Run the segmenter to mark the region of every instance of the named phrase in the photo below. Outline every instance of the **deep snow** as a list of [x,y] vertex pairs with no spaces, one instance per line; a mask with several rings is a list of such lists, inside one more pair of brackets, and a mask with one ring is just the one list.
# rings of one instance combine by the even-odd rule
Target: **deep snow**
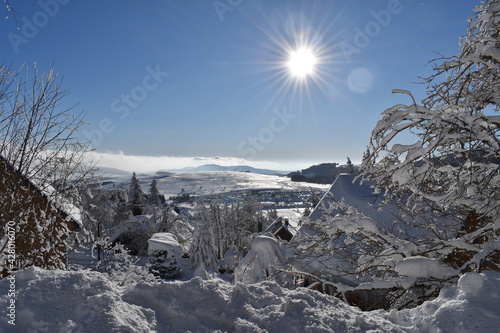
[[[336,298],[303,288],[288,290],[273,282],[263,282],[256,284],[231,284],[215,277],[207,280],[196,277],[188,281],[152,283],[142,282],[122,288],[118,287],[99,272],[84,270],[75,271],[45,270],[33,267],[16,273],[16,326],[8,325],[9,318],[4,314],[0,319],[0,332],[214,332],[426,332],[491,333],[500,332],[500,272],[468,273],[461,278],[457,286],[444,288],[438,298],[413,309],[398,311],[382,311],[364,312],[343,303]],[[5,311],[9,301],[8,296],[9,281],[4,279],[0,282],[1,308]]]

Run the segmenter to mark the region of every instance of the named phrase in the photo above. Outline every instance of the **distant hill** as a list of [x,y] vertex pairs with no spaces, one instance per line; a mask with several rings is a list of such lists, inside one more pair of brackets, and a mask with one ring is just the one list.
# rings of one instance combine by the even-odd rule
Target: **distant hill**
[[[338,163],[321,163],[323,164],[314,165],[306,169],[299,171],[288,173],[287,176],[291,178],[292,181],[306,182],[322,184],[332,184],[340,173],[348,173],[348,165],[341,165]],[[358,166],[354,166],[356,174],[360,168]]]
[[131,176],[132,174],[131,172],[115,168],[107,167],[99,167],[95,170],[95,174],[99,176]]
[[202,166],[194,167],[188,167],[180,169],[168,170],[166,171],[174,173],[193,172],[216,171],[226,171],[243,172],[247,172],[259,174],[270,175],[286,175],[288,171],[282,171],[266,169],[255,168],[250,166],[243,165],[231,166],[223,166],[215,164],[207,164]]

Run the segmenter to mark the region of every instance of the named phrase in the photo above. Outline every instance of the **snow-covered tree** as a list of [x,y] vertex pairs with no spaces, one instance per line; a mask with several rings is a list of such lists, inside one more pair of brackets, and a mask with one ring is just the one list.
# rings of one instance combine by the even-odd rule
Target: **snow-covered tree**
[[217,252],[212,226],[208,221],[208,217],[206,213],[207,212],[202,203],[198,203],[195,212],[196,223],[194,229],[191,250],[190,252],[193,265],[196,268],[202,266],[209,270],[216,271],[218,267],[217,262]]
[[155,177],[151,182],[150,185],[148,195],[148,205],[155,206],[161,206],[162,202],[161,197],[161,195],[157,187],[157,181]]
[[150,182],[148,193],[146,199],[146,205],[144,210],[144,214],[152,215],[155,221],[160,221],[164,207],[163,208],[164,199],[162,202],[162,196],[159,191],[157,187],[157,181],[155,178]]
[[230,226],[226,217],[228,211],[228,207],[227,203],[223,203],[219,200],[214,200],[210,205],[208,213],[208,221],[211,225],[213,231],[214,239],[217,251],[217,257],[222,258],[225,252],[229,249],[228,233]]
[[347,164],[346,162],[347,168],[347,173],[350,174],[354,174],[355,171],[354,166],[352,162],[348,156],[347,159]]
[[138,204],[142,203],[143,196],[144,194],[142,190],[141,186],[138,180],[135,172],[134,171],[131,178],[131,182],[129,186],[129,199],[132,204]]
[[91,247],[94,245],[94,242],[99,241],[105,233],[105,228],[112,226],[116,215],[116,206],[112,204],[112,196],[109,192],[102,189],[99,179],[95,178],[88,178],[81,182],[78,187],[78,191],[80,196],[79,205],[82,218],[82,230],[75,234],[78,244]]
[[[435,67],[435,74],[427,79],[428,87],[427,97],[418,103],[411,92],[402,89],[393,92],[407,94],[411,103],[396,105],[384,111],[372,134],[370,144],[363,158],[362,171],[364,180],[375,180],[377,192],[383,194],[387,202],[399,204],[400,209],[390,228],[385,230],[352,208],[337,202],[335,207],[331,207],[332,218],[323,221],[305,222],[309,232],[303,232],[303,239],[295,238],[296,260],[294,264],[318,265],[320,274],[325,273],[337,282],[354,283],[351,287],[342,286],[342,298],[361,292],[359,288],[365,288],[367,296],[372,288],[384,288],[373,293],[375,303],[383,299],[384,306],[401,307],[413,306],[438,295],[440,288],[457,282],[460,275],[469,271],[500,270],[500,230],[500,142],[499,135],[500,117],[498,113],[500,101],[500,56],[499,47],[500,1],[488,1],[475,8],[476,13],[471,18],[468,34],[461,41],[462,51],[456,58],[444,59]],[[367,282],[361,287],[355,285],[361,282]]]
[[234,247],[243,253],[245,253],[249,250],[252,239],[252,235],[258,232],[259,228],[263,229],[274,220],[270,214],[271,218],[266,218],[263,213],[262,206],[257,200],[253,198],[242,202],[228,203],[218,199],[213,200],[208,208],[201,208],[212,230],[217,251],[217,257],[222,258],[225,252]]
[[412,101],[409,105],[399,104],[384,111],[372,134],[369,151],[363,162],[364,177],[376,180],[378,191],[383,192],[389,200],[399,199],[405,202],[408,214],[406,222],[423,231],[422,236],[434,250],[439,248],[440,259],[461,270],[500,269],[498,265],[499,252],[498,247],[500,212],[500,116],[496,114],[500,106],[500,32],[500,2],[491,0],[476,7],[475,14],[471,16],[468,32],[461,40],[461,51],[458,56],[440,60],[433,75],[425,80],[428,84],[427,97],[418,103],[410,91],[396,89],[392,92],[407,94]]
[[146,200],[145,195],[138,180],[135,171],[133,173],[129,187],[129,203],[132,207],[133,215],[139,215],[144,214],[142,210]]
[[[11,221],[15,222],[18,269],[35,264],[49,268],[64,268],[64,243],[69,230],[65,227],[61,227],[62,223],[54,218],[53,211],[70,210],[75,201],[70,196],[74,191],[74,184],[81,180],[89,169],[84,160],[84,153],[87,149],[88,145],[78,139],[78,132],[83,124],[84,113],[75,114],[71,108],[61,107],[61,101],[67,94],[52,68],[47,74],[40,74],[37,69],[22,68],[17,71],[0,64],[0,155],[3,167],[1,180],[0,207],[0,236],[4,236],[6,222]],[[52,207],[42,208],[40,202],[34,203],[35,192],[40,193]],[[5,250],[7,242],[0,242],[0,254]],[[26,182],[30,182],[36,190],[30,191]],[[14,172],[17,176],[6,176],[10,171]],[[29,249],[28,253],[22,252],[23,248]]]

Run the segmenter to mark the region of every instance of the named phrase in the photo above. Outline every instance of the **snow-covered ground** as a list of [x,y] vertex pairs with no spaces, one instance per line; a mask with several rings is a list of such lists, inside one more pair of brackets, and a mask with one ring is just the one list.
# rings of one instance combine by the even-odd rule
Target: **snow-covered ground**
[[[468,273],[461,278],[457,286],[444,288],[438,298],[413,309],[400,311],[382,311],[363,312],[330,296],[304,288],[293,290],[284,289],[274,282],[263,282],[256,284],[232,284],[216,278],[204,279],[197,277],[187,281],[152,283],[143,282],[125,287],[117,287],[101,273],[89,270],[69,271],[48,271],[32,267],[15,274],[15,326],[9,323],[8,311],[0,319],[0,332],[212,332],[368,332],[491,333],[500,332],[500,272],[488,272],[484,274]],[[7,296],[12,285],[10,280],[4,278],[0,283],[0,307],[5,310],[11,303]]]
[[[278,212],[279,216],[289,218],[292,225],[296,226],[302,215],[304,208],[303,202],[309,198],[311,189],[321,196],[331,187],[328,185],[300,182],[293,182],[286,176],[265,175],[254,173],[227,171],[207,171],[205,172],[193,172],[169,174],[138,174],[137,177],[144,192],[148,191],[149,185],[153,179],[157,178],[157,188],[167,199],[183,194],[208,199],[218,197],[227,200],[239,200],[254,196],[262,200],[264,204],[272,205]],[[113,189],[121,184],[128,187],[132,175],[119,170],[107,169],[101,176],[101,180],[107,189]],[[193,208],[187,205],[188,208]]]
[[[161,193],[168,197],[184,193],[196,195],[204,195],[219,194],[234,191],[271,189],[289,191],[308,191],[310,188],[325,191],[331,186],[319,184],[299,182],[292,182],[287,176],[278,176],[244,172],[224,171],[206,171],[204,172],[192,172],[171,174],[167,176],[160,174],[138,174],[137,176],[144,191],[147,191],[149,184],[153,178],[157,178],[157,187]],[[114,172],[108,171],[101,176],[102,181],[113,182],[116,186],[122,182],[128,184],[130,181],[131,174],[124,174],[117,171]],[[112,188],[113,184],[108,184],[106,188]]]

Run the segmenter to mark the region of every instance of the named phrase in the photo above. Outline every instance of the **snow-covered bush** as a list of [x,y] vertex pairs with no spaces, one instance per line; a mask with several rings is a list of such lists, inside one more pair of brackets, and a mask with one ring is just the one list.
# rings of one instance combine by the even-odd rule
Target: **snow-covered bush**
[[148,269],[139,263],[140,258],[129,254],[122,244],[117,244],[112,247],[102,246],[105,250],[103,261],[104,267],[109,279],[116,284],[120,286],[124,286],[142,281],[155,281],[156,277],[148,271]]
[[241,260],[242,259],[241,254],[237,249],[233,248],[228,250],[227,250],[225,254],[224,255],[224,259],[225,269],[229,272],[233,272],[238,265]]
[[276,272],[276,269],[284,269],[287,257],[285,248],[280,245],[277,239],[271,236],[264,235],[260,235],[254,239],[250,250],[244,258],[240,262],[235,271],[235,280],[239,282],[248,283],[255,283],[267,280]]
[[181,271],[180,262],[182,255],[182,248],[173,234],[169,233],[155,233],[148,241],[149,271],[162,278],[170,279],[178,277]]

